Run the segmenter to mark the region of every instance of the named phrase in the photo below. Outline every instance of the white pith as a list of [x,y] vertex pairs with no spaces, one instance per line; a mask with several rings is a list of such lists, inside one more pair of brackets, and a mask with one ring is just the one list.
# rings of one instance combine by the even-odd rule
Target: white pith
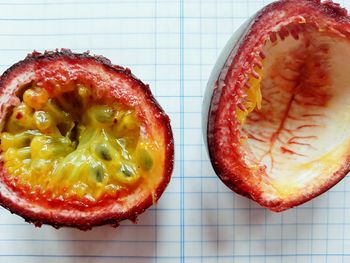
[[[268,200],[280,199],[289,195],[305,193],[310,195],[327,181],[343,165],[349,151],[350,143],[350,71],[348,64],[350,57],[350,43],[346,38],[314,30],[306,32],[312,41],[310,47],[305,47],[304,34],[299,34],[299,40],[290,35],[283,40],[278,37],[276,42],[267,41],[263,48],[266,57],[264,61],[263,76],[261,87],[263,99],[265,90],[274,86],[270,77],[271,68],[275,61],[283,56],[287,59],[289,52],[305,49],[313,52],[313,48],[323,45],[329,47],[329,52],[325,57],[325,62],[323,66],[330,76],[330,83],[322,87],[331,95],[325,106],[292,107],[290,113],[294,116],[298,116],[297,120],[289,119],[285,121],[284,127],[296,131],[298,137],[306,136],[311,137],[306,139],[298,139],[298,142],[311,145],[290,144],[287,148],[299,154],[282,153],[281,148],[292,135],[282,131],[272,145],[268,142],[260,142],[248,137],[242,146],[242,150],[247,153],[246,162],[252,166],[261,165],[266,167],[267,178],[263,178],[262,189],[264,197]],[[280,122],[259,121],[252,123],[246,122],[242,127],[242,134],[247,135],[246,130],[255,135],[262,132],[267,138],[275,132]],[[268,98],[269,100],[276,101],[281,99],[282,103],[275,103],[275,112],[283,111],[289,93],[280,92]],[[281,66],[280,73],[284,75],[295,74],[290,72]],[[318,114],[323,115],[303,118],[303,114]],[[296,128],[309,123],[318,125],[311,127]],[[262,111],[266,105],[267,101],[262,103]],[[250,117],[254,117],[255,112],[252,112]],[[285,142],[280,142],[279,139]]]

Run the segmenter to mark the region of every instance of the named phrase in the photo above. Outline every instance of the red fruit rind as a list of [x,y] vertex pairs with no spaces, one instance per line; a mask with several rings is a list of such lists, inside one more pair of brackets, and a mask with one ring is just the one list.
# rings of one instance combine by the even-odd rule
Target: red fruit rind
[[[208,84],[207,93],[210,99],[208,115],[203,114],[208,150],[214,170],[223,182],[232,190],[251,199],[273,211],[282,211],[301,204],[319,195],[340,181],[350,171],[350,143],[349,139],[343,141],[338,152],[325,155],[319,160],[308,160],[313,168],[320,164],[321,175],[312,182],[298,188],[288,189],[288,183],[278,186],[276,177],[269,175],[269,168],[264,159],[268,154],[273,167],[273,151],[281,129],[288,131],[286,121],[291,112],[288,103],[295,103],[297,96],[303,96],[300,106],[304,116],[313,121],[304,125],[300,125],[295,128],[299,130],[324,125],[319,119],[328,117],[325,110],[320,115],[309,112],[311,105],[318,110],[329,107],[334,95],[327,88],[333,81],[328,64],[330,60],[329,42],[323,45],[311,39],[316,36],[326,37],[350,46],[350,19],[345,9],[330,1],[321,2],[317,0],[285,0],[270,4],[260,11],[240,29],[238,34],[231,39],[220,58]],[[277,108],[273,108],[274,100],[284,98],[282,94],[275,98],[276,89],[269,92],[267,88],[262,87],[262,104],[257,100],[250,111],[247,94],[253,83],[254,89],[266,84],[261,84],[261,72],[264,67],[269,69],[268,76],[286,90],[286,94],[291,94],[291,99],[279,103],[286,106],[285,117]],[[289,138],[287,146],[281,144],[278,155],[284,159],[301,160],[304,155],[304,147],[313,147],[306,141],[318,136],[310,131],[307,135],[303,134],[303,141],[296,135]],[[273,47],[291,36],[298,42],[301,35],[303,39],[303,47],[306,51],[294,50],[281,56],[280,61],[274,65],[268,64],[264,49],[273,50],[267,43]],[[273,124],[277,124],[277,114],[279,119],[278,127],[268,137],[264,138],[263,129]],[[264,155],[259,153],[258,146],[266,147],[267,143],[271,145]],[[290,67],[289,75],[280,68]],[[299,81],[298,87],[287,87],[291,83],[295,85]],[[322,164],[322,158],[327,159],[328,164]],[[307,86],[312,88],[306,89],[299,86]],[[287,58],[292,58],[295,62],[290,62]],[[303,60],[303,65],[297,63]],[[256,156],[262,157],[256,161]],[[247,139],[250,144],[246,144]]]
[[3,127],[10,109],[19,103],[19,99],[15,93],[23,85],[34,82],[38,85],[54,93],[57,86],[64,87],[72,85],[77,81],[94,87],[100,99],[104,99],[109,102],[114,101],[134,109],[142,124],[145,133],[161,142],[163,149],[163,160],[154,160],[161,163],[161,174],[152,177],[155,181],[151,182],[147,179],[127,195],[116,198],[105,198],[95,205],[87,206],[81,208],[62,203],[60,204],[51,203],[46,200],[34,200],[8,183],[8,173],[2,160],[0,167],[0,204],[8,210],[21,216],[27,221],[39,226],[43,224],[49,224],[55,227],[68,226],[85,230],[95,226],[106,224],[117,226],[120,221],[127,219],[134,220],[149,207],[157,201],[165,189],[170,179],[173,168],[174,144],[169,119],[152,95],[149,87],[133,76],[129,70],[121,67],[112,65],[108,59],[100,56],[92,56],[87,53],[75,54],[68,50],[40,53],[34,52],[7,70],[0,78],[0,120]]

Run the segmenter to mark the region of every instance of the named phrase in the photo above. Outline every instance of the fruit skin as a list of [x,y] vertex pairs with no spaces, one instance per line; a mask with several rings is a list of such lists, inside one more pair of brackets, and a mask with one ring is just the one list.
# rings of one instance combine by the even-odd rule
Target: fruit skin
[[[30,76],[34,70],[43,65],[49,65],[53,63],[59,62],[61,67],[89,67],[98,70],[99,77],[103,78],[107,76],[119,81],[122,86],[119,91],[115,88],[104,86],[106,92],[113,92],[114,96],[119,96],[123,95],[123,99],[126,103],[131,99],[130,104],[135,104],[136,100],[131,93],[136,94],[142,102],[142,107],[151,113],[156,121],[153,125],[158,131],[163,133],[164,143],[165,147],[164,152],[164,172],[161,180],[154,191],[147,194],[143,193],[138,201],[136,196],[132,204],[125,208],[122,201],[116,202],[111,201],[89,208],[78,210],[71,210],[65,207],[57,207],[37,204],[13,191],[8,186],[4,181],[7,174],[2,161],[0,164],[0,204],[11,212],[23,217],[26,221],[39,226],[43,224],[49,224],[56,228],[64,226],[69,227],[74,227],[84,230],[88,230],[95,226],[109,224],[115,227],[118,226],[120,221],[128,219],[135,222],[138,215],[142,213],[159,199],[169,182],[172,174],[174,160],[174,145],[172,132],[170,124],[170,120],[153,96],[148,86],[144,84],[132,74],[129,69],[112,65],[109,60],[101,56],[92,56],[87,53],[77,54],[65,49],[50,52],[47,51],[43,53],[34,52],[30,54],[23,60],[15,64],[2,74],[0,81],[0,122],[3,124],[7,108],[16,103],[16,97],[8,95],[14,93],[18,87],[17,84],[22,82],[17,76],[29,74]],[[31,76],[34,80],[37,76]],[[146,125],[151,126],[148,122]]]
[[243,92],[243,86],[245,79],[253,66],[254,60],[260,56],[259,52],[264,43],[263,37],[267,35],[275,25],[295,21],[300,24],[300,16],[306,17],[308,21],[316,23],[324,23],[343,34],[350,40],[350,19],[345,9],[330,1],[321,2],[320,0],[282,0],[269,4],[244,23],[233,35],[221,53],[213,69],[207,85],[203,103],[203,113],[202,118],[203,136],[214,171],[224,184],[237,193],[253,200],[265,207],[276,212],[283,211],[306,202],[323,193],[343,179],[350,170],[350,154],[344,158],[344,162],[334,174],[329,176],[329,180],[321,185],[311,193],[296,197],[291,197],[287,200],[280,199],[272,201],[262,197],[261,178],[267,175],[262,167],[252,171],[244,161],[244,153],[240,149],[239,123],[234,114],[236,105],[240,102]]

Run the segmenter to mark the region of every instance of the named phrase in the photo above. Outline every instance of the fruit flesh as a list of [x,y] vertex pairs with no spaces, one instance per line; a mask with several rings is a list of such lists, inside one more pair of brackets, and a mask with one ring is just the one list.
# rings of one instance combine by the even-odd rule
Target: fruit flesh
[[106,105],[101,101],[95,100],[93,92],[86,86],[78,84],[66,91],[51,93],[33,83],[20,95],[21,102],[13,108],[1,134],[1,147],[5,167],[9,173],[7,178],[9,184],[24,195],[38,199],[43,198],[52,203],[63,202],[67,205],[87,207],[108,199],[121,197],[136,190],[139,184],[145,183],[147,178],[153,173],[157,174],[161,173],[162,148],[149,138],[145,132],[141,121],[132,107],[127,107],[117,103]]
[[[318,185],[326,182],[329,175],[336,173],[339,168],[339,160],[346,159],[349,146],[350,130],[348,126],[349,120],[350,88],[347,84],[350,80],[346,62],[350,60],[350,42],[339,34],[333,33],[306,22],[288,25],[270,37],[262,48],[266,57],[260,70],[260,83],[262,98],[261,109],[256,108],[251,113],[247,111],[241,124],[242,148],[246,153],[245,160],[252,169],[258,165],[264,167],[265,176],[261,178],[262,195],[264,199],[271,201],[284,199],[302,192],[307,192],[311,195]],[[242,120],[241,113],[238,109],[237,118]],[[288,27],[294,29],[288,31]]]
[[[139,126],[138,144],[143,142],[152,149],[149,156],[144,159],[135,151],[130,153],[134,164],[138,164],[141,173],[139,178],[134,184],[127,184],[117,183],[122,187],[114,195],[105,190],[100,197],[92,198],[87,195],[81,198],[75,193],[69,196],[63,188],[65,195],[59,195],[55,198],[56,194],[40,187],[36,187],[30,183],[18,184],[19,179],[11,175],[6,168],[2,152],[0,166],[0,205],[37,226],[48,224],[56,228],[64,226],[87,230],[95,226],[109,224],[115,227],[119,225],[120,221],[129,219],[135,222],[138,216],[158,200],[164,191],[170,180],[173,167],[174,147],[172,132],[169,118],[162,109],[153,96],[149,87],[136,78],[129,69],[114,65],[107,59],[101,56],[92,56],[87,53],[77,54],[65,49],[58,51],[34,52],[5,71],[0,78],[0,125],[1,131],[6,132],[6,125],[15,107],[21,104],[25,90],[37,87],[46,90],[50,98],[60,105],[61,110],[76,116],[75,124],[84,124],[83,116],[88,116],[88,109],[99,105],[111,107],[115,113],[129,111],[133,112]],[[107,162],[110,157],[103,146],[96,147],[101,157]],[[62,133],[69,131],[70,125],[56,125]],[[80,96],[87,98],[89,103],[80,105],[76,99]],[[43,121],[41,127],[46,128],[45,114],[41,113],[37,117]],[[88,89],[88,93],[78,91],[80,85]],[[98,169],[96,179],[103,178]],[[76,142],[76,136],[72,135],[71,139]],[[104,121],[106,115],[101,118],[95,118]],[[64,100],[59,100],[60,96],[64,96]],[[105,111],[109,116],[110,109]],[[93,192],[95,188],[87,189]],[[140,153],[146,152],[142,149]],[[120,135],[123,138],[128,136]],[[74,177],[79,180],[79,176]],[[149,157],[153,158],[151,162]],[[75,147],[79,146],[78,142]]]

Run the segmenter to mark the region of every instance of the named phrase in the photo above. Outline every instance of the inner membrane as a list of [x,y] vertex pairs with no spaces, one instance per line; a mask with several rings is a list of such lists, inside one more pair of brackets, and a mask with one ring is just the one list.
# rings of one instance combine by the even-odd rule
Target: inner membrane
[[[289,31],[285,28],[280,32],[271,34],[263,49],[264,57],[248,81],[247,90],[259,86],[261,93],[261,108],[257,107],[245,117],[241,130],[244,140],[243,147],[248,154],[245,159],[252,165],[258,163],[265,167],[267,178],[262,179],[273,188],[268,191],[272,198],[291,194],[301,189],[312,188],[312,184],[325,182],[328,176],[338,170],[348,151],[350,134],[349,122],[350,118],[350,69],[347,64],[350,59],[350,42],[339,35],[321,30],[310,24],[296,25],[297,31]],[[249,94],[245,104],[254,102]],[[254,96],[255,102],[260,95]]]
[[117,103],[105,105],[103,101],[96,100],[93,88],[78,84],[70,89],[52,95],[43,88],[38,87],[34,82],[20,89],[18,96],[21,101],[10,113],[1,135],[1,149],[5,168],[8,172],[7,179],[12,186],[26,194],[32,195],[39,199],[43,197],[49,201],[63,201],[74,204],[89,204],[100,200],[104,197],[118,197],[133,191],[141,181],[153,172],[158,172],[159,166],[153,161],[159,157],[160,149],[146,135],[139,119],[134,109]]

